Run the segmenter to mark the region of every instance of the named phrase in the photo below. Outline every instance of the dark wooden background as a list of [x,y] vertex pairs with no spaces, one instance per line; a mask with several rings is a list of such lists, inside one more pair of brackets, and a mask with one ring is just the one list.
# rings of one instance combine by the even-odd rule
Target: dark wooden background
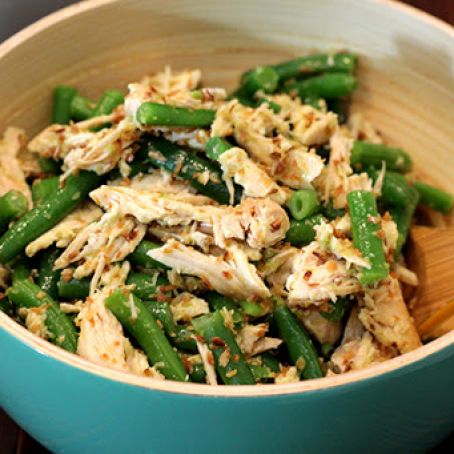
[[[49,452],[35,441],[9,418],[7,414],[0,409],[0,454],[45,454]],[[9,27],[0,29],[0,40],[5,38],[14,32],[53,10],[74,2],[63,0],[57,0],[49,1],[35,0],[32,2],[28,0],[25,8],[20,8],[19,14],[16,10],[10,22],[8,23]],[[454,26],[454,0],[406,0],[404,3],[410,4],[444,20]],[[454,436],[452,435],[432,452],[436,453],[454,452]],[[12,15],[14,6],[18,4],[10,0],[10,9]]]

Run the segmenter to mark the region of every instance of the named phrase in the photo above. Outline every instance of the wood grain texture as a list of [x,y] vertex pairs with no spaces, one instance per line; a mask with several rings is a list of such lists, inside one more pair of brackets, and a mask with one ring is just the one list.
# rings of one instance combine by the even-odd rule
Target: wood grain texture
[[[30,438],[26,436],[25,432],[19,430],[13,421],[7,417],[4,413],[0,411],[0,454],[10,454],[15,453],[19,454],[40,453],[48,452]],[[439,17],[449,23],[454,25],[454,2],[451,0],[409,0],[405,2],[428,12],[429,13]],[[436,450],[438,452],[448,452],[449,446],[451,447],[454,442],[452,437]]]

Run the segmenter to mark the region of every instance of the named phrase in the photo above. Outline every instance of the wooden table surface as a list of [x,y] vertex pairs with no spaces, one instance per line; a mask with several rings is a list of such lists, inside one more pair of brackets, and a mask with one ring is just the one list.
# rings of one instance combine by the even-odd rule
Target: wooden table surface
[[[45,454],[49,452],[32,438],[18,426],[14,422],[5,412],[0,409],[0,454]],[[454,26],[454,0],[406,0],[404,3],[410,4],[444,20]],[[47,3],[41,10],[36,8],[36,4],[41,2],[34,2],[35,7],[26,13],[15,22],[16,26],[24,27],[28,23],[38,19],[41,15],[46,14],[56,8],[71,3],[71,1],[60,0]],[[443,442],[440,446],[433,450],[433,454],[440,454],[450,452],[454,452],[454,433],[449,438]],[[12,30],[8,33],[13,33],[17,30]]]

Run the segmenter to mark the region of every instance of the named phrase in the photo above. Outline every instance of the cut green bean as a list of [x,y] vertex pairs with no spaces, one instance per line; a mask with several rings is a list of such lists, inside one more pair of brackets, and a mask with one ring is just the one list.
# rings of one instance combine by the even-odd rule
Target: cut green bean
[[180,381],[185,381],[187,375],[182,362],[180,358],[173,348],[163,332],[158,325],[155,318],[139,298],[122,290],[118,289],[113,292],[105,301],[107,308],[109,308],[127,330],[135,339],[144,351],[151,363],[168,379]]
[[[386,171],[383,180],[380,199],[386,204],[391,206],[404,207],[411,202],[414,196],[414,192],[410,187],[405,177],[398,173],[390,171]],[[371,167],[367,172],[375,182],[380,174],[378,170]]]
[[165,277],[161,276],[152,276],[148,274],[142,273],[133,273],[128,276],[127,285],[134,285],[133,292],[136,296],[143,300],[151,300],[156,299],[158,294],[168,295],[170,293],[167,291],[161,291],[161,287],[169,286],[169,281]]
[[313,189],[304,189],[293,192],[288,203],[288,207],[290,212],[294,219],[300,221],[314,214],[318,210],[319,206],[316,193]]
[[0,263],[5,263],[9,261],[22,251],[32,241],[51,228],[68,214],[83,200],[87,197],[88,193],[101,183],[102,178],[94,173],[82,171],[77,175],[73,175],[69,176],[64,186],[57,191],[53,197],[49,197],[39,205],[28,212],[17,221],[0,239]]
[[276,307],[274,313],[274,317],[280,336],[283,340],[287,348],[288,354],[292,364],[296,366],[302,378],[306,379],[310,379],[323,377],[323,373],[321,369],[316,349],[310,337],[302,325],[298,321],[285,304],[279,303]]
[[61,277],[57,285],[59,297],[64,299],[71,300],[85,300],[89,296],[90,290],[90,279],[88,278],[80,279],[80,280],[73,278],[66,280],[62,277]]
[[410,187],[412,194],[411,198],[409,202],[406,206],[402,207],[397,207],[389,206],[389,212],[393,220],[396,224],[398,232],[398,238],[396,248],[394,255],[396,259],[398,258],[404,245],[405,245],[413,220],[414,214],[419,201],[419,193],[414,187]]
[[[146,146],[150,152],[150,160],[153,165],[164,169],[173,175],[177,174],[181,178],[189,181],[196,190],[202,194],[212,198],[222,204],[228,204],[230,199],[230,194],[226,185],[223,181],[220,169],[216,164],[170,142],[159,138],[149,137],[146,142]],[[199,181],[201,175],[209,173],[209,181],[205,184]],[[239,192],[237,189],[236,200],[240,200]]]
[[94,116],[95,108],[95,103],[91,100],[79,95],[75,95],[72,99],[70,107],[70,111],[71,119],[75,121],[81,121],[86,120]]
[[208,157],[213,160],[217,161],[222,154],[233,147],[226,139],[219,137],[211,137],[206,144],[205,152]]
[[229,99],[237,99],[239,102],[241,104],[248,107],[256,108],[265,103],[268,104],[269,109],[270,109],[276,114],[281,111],[281,106],[275,102],[264,97],[258,96],[252,97],[244,92],[242,89],[238,89],[229,96]]
[[7,228],[9,223],[23,215],[27,212],[29,203],[25,195],[20,192],[16,190],[11,190],[0,197],[0,232],[2,232]]
[[93,117],[105,115],[109,115],[117,106],[121,105],[124,101],[124,96],[120,91],[116,90],[106,90],[103,94],[99,100],[94,110],[92,115]]
[[253,95],[259,90],[265,93],[273,93],[278,86],[279,80],[279,76],[273,68],[269,66],[259,66],[243,74],[241,78],[241,84],[242,90],[247,93]]
[[41,306],[45,309],[45,324],[51,336],[50,340],[57,345],[73,353],[76,353],[77,343],[77,334],[74,326],[69,318],[61,311],[57,302],[47,294],[38,286],[26,279],[22,279],[13,283],[13,286],[8,289],[7,294],[11,301],[16,305],[28,308],[37,308]]
[[314,74],[324,72],[345,72],[350,73],[355,70],[357,60],[356,56],[350,53],[338,53],[333,55],[326,54],[308,55],[274,65],[271,66],[277,73],[280,79],[283,80],[309,74]]
[[242,309],[244,314],[248,315],[255,318],[263,316],[269,312],[269,306],[267,307],[257,302],[245,300],[244,300],[240,302],[240,305]]
[[48,197],[55,194],[59,190],[60,184],[60,178],[57,176],[39,180],[35,180],[32,186],[32,198],[34,206],[38,205]]
[[29,279],[30,279],[31,275],[30,266],[29,261],[24,257],[20,257],[14,264],[14,266],[12,274],[12,280],[13,284],[18,281]]
[[168,336],[171,343],[177,348],[184,351],[194,353],[198,352],[196,343],[193,337],[193,333],[188,327],[177,325],[174,320],[169,304],[163,301],[143,301],[144,304],[151,313],[161,324],[164,330]]
[[348,118],[348,111],[349,103],[343,98],[334,98],[327,101],[327,110],[333,112],[337,114],[339,124],[341,125],[345,124]]
[[71,118],[70,108],[72,100],[78,91],[74,87],[61,85],[55,88],[54,95],[53,113],[52,118],[53,123],[62,124],[67,124],[70,122]]
[[206,383],[206,374],[205,369],[203,363],[194,363],[196,364],[191,364],[191,370],[189,374],[190,380],[191,382],[200,383]]
[[454,196],[442,190],[428,184],[418,181],[416,181],[413,186],[419,192],[420,198],[419,203],[429,207],[444,214],[449,214],[453,206],[454,202]]
[[370,143],[362,141],[355,141],[351,153],[351,165],[358,170],[371,166],[377,168],[381,168],[384,161],[386,164],[386,169],[388,170],[405,173],[411,170],[412,166],[412,160],[408,153],[401,149],[396,147],[391,147],[381,144]]
[[39,157],[38,159],[38,163],[40,167],[42,172],[46,174],[52,174],[56,175],[60,173],[61,173],[61,163],[52,159],[48,158]]
[[320,315],[326,319],[330,321],[341,321],[352,306],[353,302],[354,301],[350,299],[345,297],[343,298],[338,298],[335,302],[329,301],[330,309],[327,311],[320,311]]
[[290,227],[286,233],[286,241],[288,241],[294,246],[301,247],[306,245],[312,242],[315,237],[315,233],[314,226],[320,224],[324,219],[323,215],[317,214],[306,219],[301,221],[291,220],[290,223]]
[[147,269],[156,269],[154,268],[168,269],[168,267],[160,262],[153,259],[148,255],[148,252],[161,246],[154,242],[147,240],[142,240],[136,248],[133,253],[128,256],[127,260],[131,261],[133,264],[141,266]]
[[50,296],[55,299],[58,297],[58,283],[60,279],[61,271],[59,270],[54,270],[54,264],[58,257],[60,256],[61,252],[60,250],[51,248],[41,253],[39,261],[37,284],[40,288]]
[[349,95],[356,89],[357,85],[356,79],[353,75],[342,73],[327,73],[291,83],[285,87],[285,91],[291,94],[298,95],[302,100],[310,96],[316,96],[320,98],[329,99],[337,98]]
[[382,240],[378,235],[378,231],[380,230],[379,217],[373,192],[368,191],[358,190],[348,193],[347,198],[352,227],[353,245],[361,252],[363,257],[369,262],[371,268],[363,268],[359,278],[360,284],[367,285],[372,284],[388,276],[389,267],[385,259]]
[[244,321],[244,316],[240,307],[232,300],[218,293],[213,291],[205,292],[202,296],[204,300],[208,302],[211,310],[216,311],[220,310],[224,308],[232,313],[232,318],[235,325],[241,325]]
[[245,359],[243,354],[236,341],[233,333],[225,326],[225,322],[221,312],[216,310],[216,312],[196,318],[193,323],[195,329],[205,340],[209,348],[213,353],[216,369],[224,384],[232,385],[255,384],[255,379]]
[[214,110],[202,109],[191,109],[183,107],[176,107],[169,105],[150,102],[144,102],[139,108],[136,115],[137,120],[141,125],[152,126],[150,125],[169,126],[198,127],[207,127],[211,125],[215,118],[216,113]]

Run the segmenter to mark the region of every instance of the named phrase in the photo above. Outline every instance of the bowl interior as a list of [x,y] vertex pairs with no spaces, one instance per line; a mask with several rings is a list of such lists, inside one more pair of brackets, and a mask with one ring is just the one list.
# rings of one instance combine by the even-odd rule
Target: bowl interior
[[[0,131],[9,125],[24,127],[30,137],[50,122],[51,92],[56,84],[75,84],[83,95],[96,97],[106,88],[126,89],[127,83],[140,79],[142,75],[170,66],[175,69],[201,68],[206,85],[233,88],[240,72],[254,65],[277,62],[309,51],[350,49],[360,56],[359,78],[360,87],[354,98],[353,109],[361,111],[377,126],[389,142],[404,147],[415,159],[417,171],[427,179],[436,181],[437,185],[454,192],[452,145],[454,141],[453,114],[454,33],[446,24],[409,8],[387,1],[325,0],[321,2],[302,0],[263,1],[259,0],[233,0],[226,2],[175,0],[171,2],[159,0],[92,0],[77,4],[42,20],[14,36],[0,47]],[[0,317],[0,325],[12,327]]]

